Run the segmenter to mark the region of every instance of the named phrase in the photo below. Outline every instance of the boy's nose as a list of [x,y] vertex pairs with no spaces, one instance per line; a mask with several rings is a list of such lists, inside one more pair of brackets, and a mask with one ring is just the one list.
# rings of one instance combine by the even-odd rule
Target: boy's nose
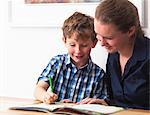
[[79,46],[75,48],[75,52],[78,53],[82,50],[81,49]]

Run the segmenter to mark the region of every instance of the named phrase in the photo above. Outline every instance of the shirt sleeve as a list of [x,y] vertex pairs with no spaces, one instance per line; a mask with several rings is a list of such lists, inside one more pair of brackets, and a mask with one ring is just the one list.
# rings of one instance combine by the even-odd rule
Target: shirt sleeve
[[107,93],[108,95],[107,90],[105,80],[106,75],[104,71],[102,70],[101,70],[99,75],[98,78],[96,85],[94,89],[94,94],[93,92],[94,96],[92,97],[97,98],[103,99],[107,98]]
[[55,75],[57,70],[56,71],[57,61],[55,58],[52,58],[49,63],[48,63],[46,67],[42,72],[38,78],[38,81],[42,81],[40,80],[47,82],[49,85],[49,81],[48,77],[50,76],[52,79]]

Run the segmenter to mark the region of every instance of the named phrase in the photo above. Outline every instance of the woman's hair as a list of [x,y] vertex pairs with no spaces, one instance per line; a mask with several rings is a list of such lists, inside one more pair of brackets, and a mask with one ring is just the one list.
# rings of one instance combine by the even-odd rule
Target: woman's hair
[[94,18],[90,16],[83,14],[79,12],[75,12],[75,13],[65,20],[62,28],[63,32],[63,36],[66,41],[66,38],[71,38],[71,37],[75,32],[76,34],[78,39],[81,38],[87,39],[87,38],[92,40],[93,41],[97,40],[96,38],[96,34],[94,30]]
[[132,3],[127,0],[104,0],[97,6],[96,10],[95,15],[96,20],[102,22],[100,23],[108,24],[112,24],[116,26],[118,30],[124,33],[128,31],[131,28],[129,27],[135,26],[136,29],[135,36],[140,37],[144,35],[143,31],[142,31],[139,19],[138,11],[136,7]]

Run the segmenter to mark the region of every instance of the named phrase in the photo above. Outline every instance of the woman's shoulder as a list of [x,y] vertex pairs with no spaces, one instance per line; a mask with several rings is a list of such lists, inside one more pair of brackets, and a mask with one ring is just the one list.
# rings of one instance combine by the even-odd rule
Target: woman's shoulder
[[146,37],[148,36],[144,36],[140,38],[136,38],[138,39],[136,41],[140,43],[142,46],[143,42],[145,45],[149,45],[150,41],[150,38]]
[[150,52],[150,38],[149,38],[145,36],[144,36],[141,41],[139,41],[140,46],[141,44],[141,48],[142,46],[144,51],[145,49],[146,54],[148,54],[147,57],[150,58],[150,54],[149,56]]

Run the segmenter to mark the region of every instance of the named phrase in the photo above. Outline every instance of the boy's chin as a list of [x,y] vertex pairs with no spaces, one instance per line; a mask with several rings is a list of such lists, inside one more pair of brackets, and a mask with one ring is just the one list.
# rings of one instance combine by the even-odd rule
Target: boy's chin
[[77,61],[76,64],[78,67],[82,67],[86,64],[82,63],[85,61]]

